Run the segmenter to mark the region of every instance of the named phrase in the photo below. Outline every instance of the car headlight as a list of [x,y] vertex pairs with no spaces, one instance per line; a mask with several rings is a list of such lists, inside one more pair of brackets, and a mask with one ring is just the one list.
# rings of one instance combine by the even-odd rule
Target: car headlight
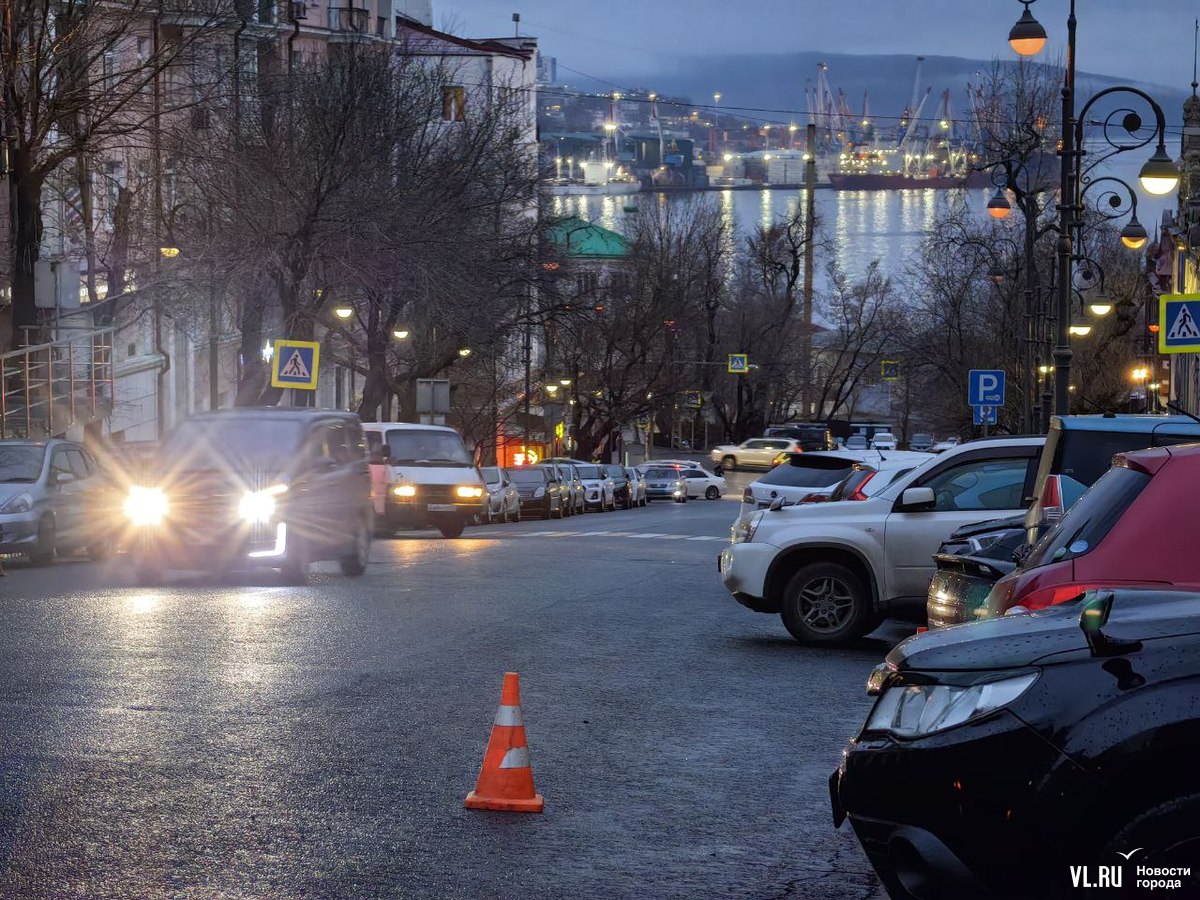
[[402,498],[413,498],[416,494],[416,488],[412,485],[400,485],[393,488],[392,491],[393,495]]
[[545,487],[538,487],[533,494],[534,498],[540,498],[545,496],[546,491]]
[[482,497],[484,488],[476,486],[469,486],[465,485],[456,487],[456,496],[463,499],[477,499]]
[[34,500],[31,494],[27,493],[20,493],[8,499],[0,508],[0,513],[7,514],[16,514],[29,512],[33,507]]
[[744,519],[737,521],[731,530],[732,534],[732,543],[738,543],[751,542],[757,531],[763,517],[764,513],[760,511],[752,516],[748,519]]
[[239,518],[253,524],[259,524],[268,522],[274,517],[276,509],[276,497],[289,489],[286,485],[277,485],[257,491],[249,491],[244,494],[239,504]]
[[166,516],[169,506],[166,495],[161,489],[133,486],[126,498],[123,505],[124,514],[134,526],[154,526],[160,524]]
[[866,730],[886,732],[901,738],[916,738],[958,726],[970,720],[1008,705],[1026,691],[1038,679],[1036,672],[970,686],[940,684],[924,685],[898,685],[886,689],[868,718]]

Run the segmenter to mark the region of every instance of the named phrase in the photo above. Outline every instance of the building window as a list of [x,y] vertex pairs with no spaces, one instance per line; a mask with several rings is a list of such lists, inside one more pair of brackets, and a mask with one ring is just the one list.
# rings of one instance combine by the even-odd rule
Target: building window
[[376,18],[376,35],[383,38],[385,35],[387,21],[385,17],[380,16]]
[[581,296],[595,292],[598,286],[598,278],[596,272],[580,272],[575,275],[576,293]]
[[110,49],[103,52],[102,62],[103,78],[103,85],[106,90],[115,90],[117,78],[116,51]]
[[442,93],[443,106],[442,117],[444,121],[465,121],[465,87],[457,85],[443,86]]

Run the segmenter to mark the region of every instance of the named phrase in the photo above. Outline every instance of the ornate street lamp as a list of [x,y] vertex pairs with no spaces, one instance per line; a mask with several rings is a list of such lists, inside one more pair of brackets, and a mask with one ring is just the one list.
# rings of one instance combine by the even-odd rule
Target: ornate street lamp
[[[1071,335],[1082,336],[1081,325],[1073,324],[1071,316],[1073,283],[1072,264],[1075,257],[1073,246],[1083,210],[1083,192],[1092,180],[1089,175],[1097,166],[1116,154],[1139,149],[1157,139],[1155,152],[1142,168],[1139,179],[1144,189],[1155,195],[1169,194],[1179,183],[1179,171],[1165,149],[1165,116],[1160,105],[1144,91],[1128,86],[1111,87],[1094,94],[1076,115],[1075,105],[1076,47],[1076,2],[1070,0],[1067,22],[1067,52],[1062,95],[1061,136],[1061,168],[1057,254],[1056,341],[1053,353],[1055,368],[1055,411],[1062,416],[1070,412]],[[1141,136],[1143,121],[1137,112],[1127,107],[1115,109],[1101,123],[1101,135],[1112,151],[1098,155],[1084,170],[1082,164],[1085,125],[1089,123],[1089,112],[1098,101],[1113,94],[1138,98],[1152,110],[1156,124],[1149,136]],[[1009,41],[1014,51],[1023,56],[1033,56],[1046,44],[1046,31],[1033,16],[1029,7],[1037,0],[1019,0],[1024,7],[1022,15],[1010,32]],[[1136,221],[1136,200],[1133,196],[1131,204],[1132,221],[1122,231],[1122,243],[1131,248],[1141,247],[1140,236],[1146,232]]]
[[1029,7],[1034,0],[1021,0],[1024,4],[1023,14],[1010,31],[1008,40],[1013,50],[1019,55],[1027,57],[1035,55],[1041,51],[1047,42],[1047,34],[1043,26],[1034,18]]
[[999,220],[1007,218],[1013,208],[1002,187],[997,187],[996,191],[989,201],[986,208],[988,213],[991,217]]

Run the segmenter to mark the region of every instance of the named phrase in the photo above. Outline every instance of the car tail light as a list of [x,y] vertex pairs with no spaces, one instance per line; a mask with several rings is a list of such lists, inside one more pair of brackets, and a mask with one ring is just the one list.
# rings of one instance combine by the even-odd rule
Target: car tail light
[[828,497],[826,494],[820,493],[811,493],[804,496],[800,501],[801,504],[814,503],[818,503],[827,501]]
[[1062,495],[1061,476],[1055,475],[1048,475],[1045,480],[1040,498],[1042,519],[1043,523],[1050,524],[1057,522],[1062,518],[1064,512]]
[[869,498],[863,491],[863,489],[877,473],[873,472],[868,474],[865,478],[846,499],[853,501],[862,501]]
[[755,503],[755,498],[751,489],[748,487],[744,489],[742,497],[742,502],[751,504]]
[[1019,598],[1018,605],[1028,611],[1041,609],[1056,605],[1075,599],[1085,592],[1103,586],[1099,584],[1070,582],[1054,585],[1035,590]]

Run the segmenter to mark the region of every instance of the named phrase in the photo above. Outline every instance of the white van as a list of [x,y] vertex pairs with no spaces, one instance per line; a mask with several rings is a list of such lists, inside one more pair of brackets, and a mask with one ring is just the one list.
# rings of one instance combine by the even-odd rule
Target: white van
[[481,476],[460,435],[450,427],[404,423],[363,423],[373,470],[373,483],[380,486],[375,492],[377,529],[385,534],[400,529],[436,528],[447,538],[459,537],[468,523],[486,511],[487,491]]

